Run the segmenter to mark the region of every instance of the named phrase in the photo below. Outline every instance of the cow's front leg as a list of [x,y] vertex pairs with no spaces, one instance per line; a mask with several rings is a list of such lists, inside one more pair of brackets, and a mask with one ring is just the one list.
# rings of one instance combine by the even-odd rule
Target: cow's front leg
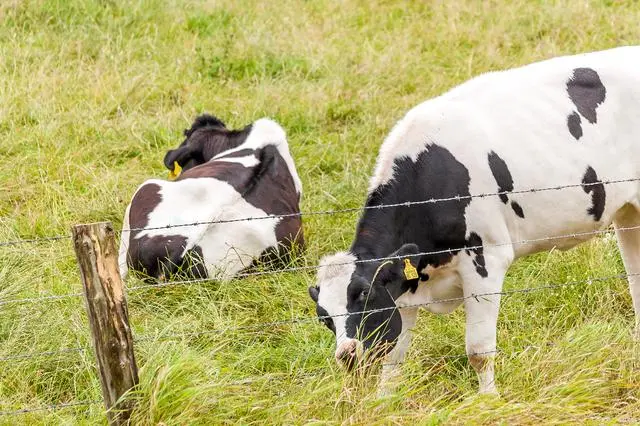
[[399,310],[402,320],[402,331],[393,349],[384,357],[378,390],[378,396],[382,397],[390,395],[394,392],[401,374],[401,365],[410,346],[412,335],[412,330],[415,325],[417,317],[417,312],[418,308],[404,308]]
[[494,360],[497,348],[496,343],[496,330],[504,275],[510,261],[501,256],[484,255],[484,268],[478,268],[478,261],[472,254],[469,258],[470,262],[467,268],[460,268],[463,281],[464,303],[466,318],[466,352],[470,363],[476,372],[479,380],[479,392],[486,394],[497,394],[494,373]]

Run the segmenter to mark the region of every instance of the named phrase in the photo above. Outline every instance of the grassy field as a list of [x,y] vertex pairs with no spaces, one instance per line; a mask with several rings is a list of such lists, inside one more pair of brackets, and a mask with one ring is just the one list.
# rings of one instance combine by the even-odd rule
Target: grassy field
[[[19,0],[3,0],[0,11],[0,241],[68,234],[71,224],[108,220],[120,227],[124,209],[137,185],[147,178],[167,175],[161,161],[166,151],[180,143],[182,130],[201,112],[214,113],[235,128],[267,115],[283,124],[304,185],[303,211],[361,206],[379,144],[395,122],[412,106],[486,70],[502,69],[553,56],[637,43],[640,38],[640,4],[629,1],[532,1],[522,0],[393,2],[389,1],[335,1]],[[476,376],[464,357],[441,358],[464,353],[464,313],[460,310],[444,318],[422,313],[399,393],[383,401],[375,398],[375,380],[351,378],[333,365],[334,337],[316,321],[273,327],[167,338],[161,337],[315,315],[307,290],[314,273],[283,273],[220,284],[213,283],[129,292],[128,299],[141,380],[134,419],[137,424],[315,423],[324,424],[512,424],[565,423],[611,424],[640,422],[640,352],[629,337],[634,317],[626,283],[621,279],[504,297],[499,324],[498,399],[476,397]],[[0,303],[0,411],[102,399],[82,299],[75,297],[36,303]],[[0,301],[81,291],[71,240],[0,247]],[[624,272],[613,237],[607,236],[568,252],[538,255],[516,263],[506,279],[507,290]],[[314,265],[322,254],[349,247],[357,214],[306,217],[304,224],[308,248],[300,264]],[[104,424],[104,407],[97,405],[0,417],[0,424]],[[5,358],[80,346],[88,350],[30,359]]]

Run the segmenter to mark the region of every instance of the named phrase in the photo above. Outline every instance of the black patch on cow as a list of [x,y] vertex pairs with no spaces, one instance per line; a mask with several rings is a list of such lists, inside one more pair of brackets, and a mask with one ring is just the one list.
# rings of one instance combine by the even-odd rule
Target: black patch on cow
[[[512,192],[514,188],[513,179],[506,163],[498,154],[492,151],[488,155],[488,161],[491,171],[498,185],[499,199],[505,204],[507,204],[509,200],[507,193]],[[516,202],[512,200],[511,206],[516,215],[524,219],[524,213],[522,207]]]
[[513,201],[511,202],[511,206],[516,215],[520,217],[521,218],[525,218],[524,213],[522,208],[517,202]]
[[[418,271],[429,265],[436,267],[447,264],[456,253],[470,245],[466,237],[466,224],[464,213],[471,200],[469,189],[470,179],[468,169],[445,148],[435,143],[419,154],[415,162],[408,157],[397,158],[394,163],[394,178],[371,193],[366,203],[367,207],[428,199],[440,199],[461,198],[441,202],[391,208],[366,210],[359,222],[354,242],[350,250],[360,259],[366,259],[387,256],[403,245],[409,243],[415,243],[421,252],[440,252],[436,254],[424,255],[418,261]],[[494,165],[502,187],[506,190],[513,190],[513,182],[504,162],[495,155]],[[373,276],[375,265],[360,263],[356,269],[361,276]],[[482,251],[478,251],[475,255],[478,273],[484,277],[486,273]]]
[[483,242],[480,236],[476,232],[471,232],[467,241],[467,247],[468,245],[467,253],[473,256],[472,260],[477,272],[481,277],[486,278],[488,274],[483,253]]
[[[129,224],[131,229],[145,228],[148,223],[148,216],[162,200],[162,197],[160,193],[161,188],[158,184],[152,183],[147,183],[139,188],[136,192],[131,202],[131,206],[129,214]],[[133,231],[130,233],[131,239],[140,231]]]
[[[590,68],[576,68],[566,84],[569,97],[577,109],[577,112],[591,124],[597,123],[597,115],[596,110],[599,105],[603,103],[606,97],[606,89],[602,83],[597,72]],[[580,116],[574,112],[568,116],[567,121],[568,128],[573,137],[577,140],[583,135]]]
[[591,193],[591,207],[587,210],[588,214],[592,215],[595,221],[599,221],[601,218],[605,208],[606,194],[604,184],[599,180],[595,171],[592,167],[589,166],[586,171],[582,179],[583,189],[587,194]]
[[578,140],[582,137],[583,133],[581,125],[581,119],[578,113],[574,111],[574,112],[567,117],[567,122],[568,128],[572,136],[577,140]]
[[187,242],[186,237],[179,235],[168,235],[164,236],[144,236],[140,238],[131,239],[128,251],[128,265],[132,270],[139,271],[149,277],[157,279],[167,279],[181,268],[183,264],[182,252],[184,251]]
[[387,256],[406,243],[416,243],[421,252],[427,252],[447,250],[452,251],[432,256],[428,261],[444,264],[450,261],[453,255],[466,245],[466,224],[464,216],[465,211],[470,202],[469,184],[470,180],[468,169],[444,147],[436,144],[432,144],[419,154],[415,162],[409,157],[395,158],[393,179],[373,190],[366,203],[366,207],[431,199],[452,198],[458,196],[462,198],[439,202],[380,209],[367,209],[361,218],[351,250],[359,259],[364,259]]
[[498,186],[498,192],[503,193],[498,196],[505,205],[508,201],[508,196],[502,192],[509,192],[513,191],[513,178],[504,160],[492,150],[488,155],[488,160],[491,171]]
[[336,334],[335,324],[334,324],[333,320],[329,315],[327,311],[319,305],[316,305],[316,312],[318,317],[320,317],[320,321],[335,334]]
[[596,108],[605,100],[606,94],[606,89],[603,85],[597,72],[590,68],[577,68],[573,70],[573,76],[567,81],[567,91],[571,100],[577,108],[578,112],[592,124],[597,122]]

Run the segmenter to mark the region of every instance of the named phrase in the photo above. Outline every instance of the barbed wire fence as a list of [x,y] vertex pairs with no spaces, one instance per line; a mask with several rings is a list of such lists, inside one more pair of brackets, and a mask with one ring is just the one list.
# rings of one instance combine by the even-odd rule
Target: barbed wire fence
[[[630,178],[589,183],[564,185],[542,188],[439,198],[399,203],[329,210],[303,212],[280,215],[271,215],[175,224],[155,227],[120,229],[120,233],[125,234],[131,232],[228,223],[300,216],[313,216],[352,213],[375,209],[402,208],[442,202],[457,202],[477,198],[498,197],[502,195],[529,194],[573,188],[583,188],[593,185],[604,185],[637,182],[640,178]],[[242,331],[258,332],[280,326],[315,322],[319,320],[341,316],[367,314],[397,309],[397,307],[389,307],[321,317],[300,316],[275,321],[181,333],[164,333],[135,336],[134,342],[182,339],[208,335]],[[547,283],[538,286],[487,293],[481,293],[411,305],[402,308],[413,307],[417,308],[439,303],[461,302],[467,299],[499,295],[509,296],[581,285],[587,285],[617,279],[625,279],[639,274],[621,273],[561,283]],[[591,237],[615,232],[615,229],[595,229],[595,230],[511,241],[476,246],[462,247],[468,249],[508,246],[573,239],[587,240]],[[65,356],[74,353],[92,352],[92,348],[77,346],[59,348],[55,350],[25,353],[0,358],[0,362],[29,362],[35,359]],[[70,408],[89,407],[104,402],[100,401],[80,401],[21,408],[16,410],[0,411],[0,416],[7,416]],[[24,304],[38,304],[82,297],[85,293],[78,292],[63,294],[54,294],[34,297],[0,300],[0,308],[11,305]],[[72,239],[72,235],[62,234],[35,238],[0,241],[0,247],[16,247],[28,245],[63,242]],[[215,278],[199,278],[170,281],[126,287],[127,293],[173,286],[191,285],[215,280]],[[324,265],[304,265],[271,270],[247,272],[236,274],[235,278],[243,278],[291,272],[307,272],[319,269]],[[417,253],[409,256],[414,257],[459,252],[460,248],[449,249]],[[356,260],[355,263],[378,262],[401,259],[397,256],[389,256]],[[466,357],[466,354],[440,356],[432,358],[440,360]],[[256,380],[260,380],[261,376],[237,381],[237,385],[251,383]],[[640,229],[640,226],[617,228],[619,232]],[[493,353],[501,353],[497,348]]]

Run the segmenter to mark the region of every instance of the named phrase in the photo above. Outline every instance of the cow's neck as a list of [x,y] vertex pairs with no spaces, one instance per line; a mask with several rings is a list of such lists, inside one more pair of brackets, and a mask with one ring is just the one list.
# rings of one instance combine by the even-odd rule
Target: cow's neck
[[[469,171],[445,147],[431,143],[415,160],[408,157],[395,158],[393,167],[394,171],[393,178],[379,186],[370,193],[366,203],[367,208],[409,202],[417,202],[409,206],[399,206],[365,210],[359,221],[355,238],[351,248],[352,253],[360,260],[388,257],[404,244],[413,243],[417,245],[421,252],[428,252],[450,250],[459,250],[467,245],[466,232],[465,210],[470,201],[469,197]],[[449,262],[452,253],[445,253],[436,255],[422,256],[423,261],[439,265]],[[361,269],[366,270],[367,279],[371,277],[377,266],[367,267],[368,263],[361,263]],[[423,202],[426,200],[443,200],[436,202]]]

